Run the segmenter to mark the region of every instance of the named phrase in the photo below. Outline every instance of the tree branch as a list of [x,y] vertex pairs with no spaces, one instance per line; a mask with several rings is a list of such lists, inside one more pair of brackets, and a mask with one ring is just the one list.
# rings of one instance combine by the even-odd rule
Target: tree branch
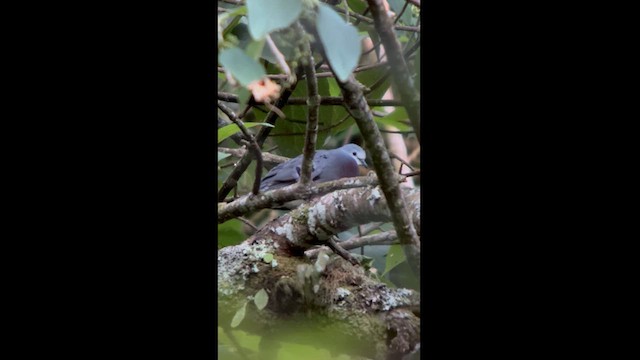
[[[341,247],[346,250],[350,250],[365,246],[378,245],[390,245],[398,243],[397,240],[397,233],[393,230],[377,234],[361,236],[355,236],[347,240],[340,243]],[[316,257],[320,251],[322,251],[329,248],[321,247],[316,248],[305,251],[305,255],[310,258]]]
[[[404,102],[397,100],[367,99],[367,103],[371,106],[404,106]],[[333,105],[340,106],[344,104],[344,98],[340,97],[320,96],[320,105]],[[225,92],[218,92],[218,99],[223,101],[235,103],[239,102],[239,99],[237,95]],[[308,99],[301,97],[295,97],[293,98],[289,98],[287,104],[290,105],[308,105]],[[257,102],[255,104],[261,104],[263,103]]]
[[393,30],[393,24],[386,12],[382,0],[367,0],[375,22],[375,27],[383,43],[387,57],[387,61],[391,64],[390,69],[392,73],[394,82],[398,90],[398,94],[406,109],[419,142],[420,140],[420,116],[419,107],[420,95],[415,87],[402,52],[402,48]]
[[264,192],[257,196],[249,195],[245,195],[230,203],[218,202],[218,223],[222,223],[236,217],[265,208],[270,208],[276,205],[295,200],[305,200],[314,196],[326,194],[333,191],[341,189],[348,189],[376,185],[377,183],[377,178],[370,176],[358,177],[341,179],[328,182],[320,183],[307,187],[300,186],[300,182],[281,188]]
[[255,173],[255,177],[253,189],[253,194],[257,194],[259,193],[263,162],[260,146],[259,147],[257,143],[253,134],[245,127],[243,122],[237,118],[231,109],[230,109],[220,101],[218,101],[218,107],[239,127],[245,138],[249,140],[250,144],[250,148],[257,162]]
[[[319,108],[320,100],[320,96],[318,92],[318,87],[313,56],[309,41],[305,41],[305,50],[308,54],[306,62],[303,66],[306,75],[307,83],[308,102],[309,106],[308,111],[308,118],[306,126],[303,154],[303,159],[301,167],[300,179],[300,183],[304,186],[308,185],[311,181],[311,177],[313,168],[313,162],[318,132]],[[301,25],[297,23],[297,27],[300,31],[304,31]]]
[[[218,193],[218,201],[223,201],[229,193],[236,185],[239,179],[251,162],[251,158],[248,153],[246,154],[238,163],[232,172],[223,184]],[[296,80],[289,88],[285,88],[273,107],[280,109],[286,105],[298,82]],[[265,126],[260,129],[256,137],[256,140],[259,146],[262,146],[271,130],[271,127]],[[265,122],[274,125],[279,115],[277,111],[272,110],[265,116]],[[300,78],[300,74],[296,74],[296,79]],[[221,96],[219,92],[217,96]]]
[[[290,158],[285,157],[265,152],[262,152],[262,155],[264,163],[275,165],[288,161]],[[232,149],[232,148],[219,147],[217,150],[231,155],[237,157],[242,157],[246,154],[247,150],[243,148]]]
[[380,132],[374,121],[370,109],[365,100],[360,87],[352,75],[346,82],[339,82],[343,95],[351,113],[359,127],[372,158],[374,167],[379,179],[381,188],[388,203],[392,219],[401,244],[408,245],[404,247],[407,259],[413,270],[418,274],[420,267],[420,242],[414,226],[410,219],[408,210],[400,188],[395,180],[395,170],[392,163]]

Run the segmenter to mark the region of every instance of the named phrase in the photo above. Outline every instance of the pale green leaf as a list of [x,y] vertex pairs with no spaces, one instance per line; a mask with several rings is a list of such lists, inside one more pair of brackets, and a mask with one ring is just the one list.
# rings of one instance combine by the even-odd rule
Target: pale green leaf
[[267,253],[262,257],[264,258],[262,260],[266,263],[271,263],[273,260],[273,254],[269,253]]
[[386,259],[385,272],[384,270],[383,276],[401,263],[406,260],[402,245],[391,245],[387,254]]
[[218,152],[218,161],[220,161],[232,155],[225,153],[222,152]]
[[[240,128],[235,124],[228,124],[218,129],[218,144],[230,136],[240,131]],[[274,126],[268,123],[263,123],[245,122],[244,124],[246,128],[250,128],[256,126],[265,126],[272,127]]]
[[267,34],[275,30],[286,28],[292,24],[299,16],[302,11],[302,0],[247,0],[246,4],[248,12],[248,23],[251,36],[256,40],[261,39]]
[[259,311],[265,308],[268,302],[269,297],[267,293],[264,289],[262,289],[258,291],[254,297],[254,302]]
[[263,67],[254,59],[239,48],[234,47],[221,52],[219,56],[219,63],[236,79],[245,87],[252,82],[263,78],[266,74]]
[[337,77],[342,81],[346,81],[348,77],[357,66],[361,53],[361,39],[356,28],[352,25],[345,22],[343,17],[338,14],[333,8],[327,5],[320,3],[318,6],[318,15],[316,19],[316,24],[319,36],[324,48],[329,62]]
[[231,323],[231,327],[234,328],[238,326],[243,320],[245,316],[247,302],[245,302],[237,311],[234,316]]

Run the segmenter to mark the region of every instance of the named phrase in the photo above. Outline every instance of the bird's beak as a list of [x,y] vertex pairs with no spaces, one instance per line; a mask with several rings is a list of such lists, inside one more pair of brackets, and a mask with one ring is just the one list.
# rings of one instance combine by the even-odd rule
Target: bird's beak
[[360,159],[357,160],[359,160],[359,164],[364,167],[368,169],[369,168],[364,160]]

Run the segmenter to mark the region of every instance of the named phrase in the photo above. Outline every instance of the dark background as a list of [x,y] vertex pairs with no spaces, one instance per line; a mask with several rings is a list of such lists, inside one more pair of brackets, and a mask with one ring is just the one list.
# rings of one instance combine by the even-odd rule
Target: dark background
[[[157,2],[42,8],[27,18],[29,26],[14,27],[21,37],[8,68],[16,80],[9,99],[18,129],[4,134],[18,142],[5,153],[18,164],[16,184],[8,191],[17,198],[8,218],[15,227],[4,240],[19,249],[4,252],[17,263],[8,270],[18,289],[7,292],[16,321],[14,334],[29,339],[27,350],[83,358],[94,355],[193,358],[215,355],[215,141],[214,112],[216,15],[214,1],[194,4]],[[422,151],[423,221],[423,352],[437,358],[454,358],[471,353],[509,359],[524,354],[575,353],[580,346],[592,353],[595,342],[584,341],[600,329],[583,301],[593,301],[595,277],[591,238],[602,228],[592,217],[597,191],[595,161],[603,147],[600,131],[589,125],[609,108],[600,101],[602,89],[594,74],[594,40],[577,17],[565,17],[572,9],[543,9],[530,4],[435,4],[424,2],[423,7]],[[26,95],[24,103],[11,100]]]

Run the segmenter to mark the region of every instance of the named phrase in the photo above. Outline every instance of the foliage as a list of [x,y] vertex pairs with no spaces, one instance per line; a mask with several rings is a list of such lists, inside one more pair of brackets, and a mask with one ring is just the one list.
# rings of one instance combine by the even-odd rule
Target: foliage
[[[322,99],[342,98],[338,81],[344,81],[352,75],[365,87],[365,96],[374,112],[376,124],[383,131],[401,132],[400,139],[409,154],[419,149],[405,106],[385,106],[379,103],[393,87],[386,57],[380,49],[380,37],[375,28],[365,0],[330,1],[308,0],[247,0],[240,1],[218,2],[218,93],[236,96],[237,100],[224,102],[240,119],[232,119],[224,112],[218,110],[218,117],[232,121],[241,120],[246,128],[255,135],[260,131],[270,131],[261,147],[262,151],[292,158],[302,153],[309,110],[307,80],[299,70],[300,65],[305,64],[310,54],[315,60],[318,92]],[[388,0],[389,7],[399,18],[394,18],[397,36],[414,82],[415,90],[420,92],[420,55],[419,8],[408,4],[405,9],[405,0]],[[318,136],[315,148],[334,148],[349,142],[362,143],[358,129],[348,110],[339,104],[322,104],[319,109]],[[417,279],[408,271],[403,250],[398,244],[351,250],[355,254],[363,254],[376,270],[381,280],[390,285],[404,286],[417,283]],[[218,225],[218,248],[239,244],[254,232],[253,226],[260,228],[283,212],[264,210],[251,215],[241,221],[236,219]],[[262,79],[268,79],[278,84],[280,91],[275,98],[295,85],[287,104],[280,109],[274,109],[276,101],[256,102],[248,85]],[[347,358],[310,347],[292,344],[279,352],[279,358],[305,358],[342,359]],[[240,304],[230,326],[234,328],[243,322],[249,302],[253,302],[259,311],[268,306],[269,294],[263,289]],[[240,158],[218,151],[218,189],[227,181]],[[239,179],[234,191],[226,197],[247,194],[252,190],[257,162],[253,161]],[[218,147],[241,148],[230,136],[241,131],[237,124],[231,123],[218,128]],[[253,358],[259,358],[259,349],[255,338],[239,330],[232,330],[238,342],[253,350]],[[240,358],[225,333],[219,344],[219,354],[227,352],[228,358]],[[338,235],[343,240],[362,235],[357,227]],[[393,225],[388,222],[368,233],[393,230]],[[262,260],[267,263],[275,262],[272,254],[266,254]],[[268,115],[275,112],[278,116],[274,126],[266,121],[273,121]],[[409,163],[419,169],[419,157],[414,157]],[[262,177],[272,165],[265,163]],[[311,55],[304,44],[311,44]]]

